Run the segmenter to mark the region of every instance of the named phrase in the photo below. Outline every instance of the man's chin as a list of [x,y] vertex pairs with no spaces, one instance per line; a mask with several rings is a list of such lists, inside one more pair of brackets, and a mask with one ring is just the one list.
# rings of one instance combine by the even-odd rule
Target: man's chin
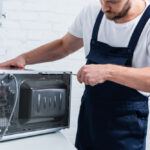
[[114,20],[115,17],[110,15],[106,15],[107,19],[112,20]]
[[112,20],[114,21],[119,19],[123,17],[121,16],[117,15],[119,16],[115,15],[110,15],[106,14],[107,19]]

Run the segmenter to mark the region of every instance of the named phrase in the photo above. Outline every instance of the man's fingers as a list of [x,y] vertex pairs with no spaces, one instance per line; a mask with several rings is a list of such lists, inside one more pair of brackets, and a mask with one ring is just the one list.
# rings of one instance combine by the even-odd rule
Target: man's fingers
[[11,64],[8,62],[3,62],[5,63],[1,63],[0,66],[1,67],[7,67]]
[[88,83],[86,77],[87,73],[86,69],[86,65],[82,67],[79,71],[77,75],[78,80],[81,84],[83,81],[86,85]]
[[5,62],[0,64],[0,67],[9,67],[13,69],[14,68],[24,68],[24,65],[22,63],[18,62],[16,61],[18,60],[9,60],[11,61],[7,61]]
[[81,72],[82,68],[81,68],[78,73],[77,76],[78,81],[81,83],[82,83],[81,80]]

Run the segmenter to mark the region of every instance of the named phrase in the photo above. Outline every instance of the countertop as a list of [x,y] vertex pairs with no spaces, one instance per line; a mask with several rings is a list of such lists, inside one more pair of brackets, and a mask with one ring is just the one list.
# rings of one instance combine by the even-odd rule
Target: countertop
[[37,136],[25,138],[14,140],[2,142],[0,142],[0,150],[76,150],[76,149],[73,144],[70,143],[64,136],[61,132],[56,132],[58,133],[52,133],[43,135],[39,135]]

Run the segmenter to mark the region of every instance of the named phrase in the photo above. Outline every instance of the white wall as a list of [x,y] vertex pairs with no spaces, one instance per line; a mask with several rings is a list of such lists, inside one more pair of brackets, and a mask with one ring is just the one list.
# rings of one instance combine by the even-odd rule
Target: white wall
[[[91,1],[95,0],[4,0],[3,10],[7,17],[3,22],[2,28],[0,28],[0,62],[13,58],[22,53],[33,49],[41,45],[49,42],[61,37],[66,33],[68,28],[84,5]],[[28,68],[31,68],[45,70],[73,71],[73,73],[77,73],[80,68],[85,62],[83,48],[77,52],[63,59],[56,62],[39,64],[38,65],[28,66]],[[72,88],[71,115],[71,125],[70,129],[63,130],[64,135],[73,143],[74,143],[77,125],[77,118],[79,110],[80,103],[80,99],[84,89],[84,86],[78,83],[76,78],[77,77],[73,76]],[[148,137],[147,143],[149,148],[146,150],[150,149],[150,137]]]

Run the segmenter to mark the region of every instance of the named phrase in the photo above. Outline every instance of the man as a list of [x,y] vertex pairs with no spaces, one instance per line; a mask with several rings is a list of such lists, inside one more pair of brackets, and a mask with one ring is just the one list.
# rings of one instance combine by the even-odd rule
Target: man
[[91,5],[83,10],[76,19],[74,23],[70,28],[68,33],[62,38],[51,43],[42,46],[30,52],[23,54],[12,60],[2,63],[0,66],[15,66],[23,69],[25,65],[49,61],[54,61],[62,58],[76,51],[84,45],[87,61],[87,62],[79,71],[77,75],[78,81],[81,83],[85,83],[85,90],[82,98],[79,118],[76,142],[76,146],[78,150],[145,150],[145,140],[147,132],[148,111],[148,98],[150,90],[150,18],[150,10],[149,3],[143,0],[101,0],[96,6]]

